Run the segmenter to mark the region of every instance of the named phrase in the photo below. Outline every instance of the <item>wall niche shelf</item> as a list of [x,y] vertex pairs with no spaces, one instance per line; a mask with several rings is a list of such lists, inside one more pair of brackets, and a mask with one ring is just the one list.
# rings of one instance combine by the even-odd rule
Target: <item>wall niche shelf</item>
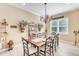
[[[0,39],[3,37],[4,37],[3,41],[6,40],[6,35],[8,34],[6,30],[6,26],[8,26],[8,22],[7,24],[6,19],[3,19],[2,23],[1,21],[0,24]],[[2,40],[0,40],[0,41],[1,41]]]
[[28,26],[28,38],[30,35],[32,39],[32,34],[36,33],[37,31],[37,24],[33,23],[29,23]]

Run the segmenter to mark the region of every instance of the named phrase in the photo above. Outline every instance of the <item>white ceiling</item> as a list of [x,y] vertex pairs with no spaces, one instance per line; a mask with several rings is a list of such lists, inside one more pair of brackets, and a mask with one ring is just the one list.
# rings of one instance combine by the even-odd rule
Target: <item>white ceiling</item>
[[[48,3],[47,6],[47,14],[50,15],[54,15],[60,13],[69,11],[75,9],[79,8],[79,4],[77,3],[65,4],[67,3]],[[45,13],[45,5],[42,3],[27,3],[23,5],[23,3],[11,3],[10,5],[20,8],[26,11],[28,11],[40,16],[40,15],[44,15]]]

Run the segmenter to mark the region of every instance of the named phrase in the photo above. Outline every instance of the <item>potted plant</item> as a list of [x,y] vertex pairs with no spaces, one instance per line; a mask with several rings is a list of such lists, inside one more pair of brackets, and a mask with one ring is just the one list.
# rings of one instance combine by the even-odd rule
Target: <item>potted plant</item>
[[23,20],[19,22],[20,31],[23,32],[24,32],[25,28],[24,28],[27,24],[27,22]]

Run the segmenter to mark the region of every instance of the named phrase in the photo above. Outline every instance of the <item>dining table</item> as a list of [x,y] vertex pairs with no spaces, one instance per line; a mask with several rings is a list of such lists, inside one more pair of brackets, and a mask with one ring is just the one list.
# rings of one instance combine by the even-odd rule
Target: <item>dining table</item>
[[45,45],[45,40],[39,39],[26,39],[27,42],[35,46],[36,48],[37,46],[37,56],[39,56],[41,46]]

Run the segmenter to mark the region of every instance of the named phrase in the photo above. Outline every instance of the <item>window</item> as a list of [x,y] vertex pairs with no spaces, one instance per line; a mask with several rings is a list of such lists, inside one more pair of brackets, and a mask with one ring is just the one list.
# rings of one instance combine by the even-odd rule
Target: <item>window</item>
[[50,29],[51,27],[51,33],[54,32],[61,34],[61,33],[64,34],[68,34],[68,18],[66,17],[62,18],[60,18],[58,19],[52,20],[50,24],[51,25]]
[[51,28],[53,32],[57,32],[58,25],[58,21],[57,20],[53,20],[55,21],[52,21],[52,28]]

